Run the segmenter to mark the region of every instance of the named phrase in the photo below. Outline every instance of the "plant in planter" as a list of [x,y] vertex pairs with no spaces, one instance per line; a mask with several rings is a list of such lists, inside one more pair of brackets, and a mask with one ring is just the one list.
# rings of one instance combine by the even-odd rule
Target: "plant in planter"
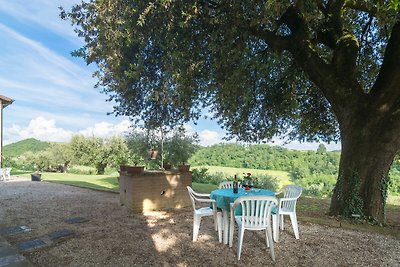
[[144,159],[140,156],[136,154],[131,154],[128,159],[126,164],[122,165],[120,165],[120,172],[135,173],[142,173],[144,170]]
[[163,163],[163,168],[166,170],[171,170],[172,168],[172,164],[168,163]]
[[197,149],[198,138],[196,134],[192,136],[186,136],[184,127],[180,127],[175,131],[171,137],[167,139],[165,144],[167,152],[166,157],[167,161],[178,167],[179,171],[184,172],[189,170],[190,165],[187,165],[187,162]]

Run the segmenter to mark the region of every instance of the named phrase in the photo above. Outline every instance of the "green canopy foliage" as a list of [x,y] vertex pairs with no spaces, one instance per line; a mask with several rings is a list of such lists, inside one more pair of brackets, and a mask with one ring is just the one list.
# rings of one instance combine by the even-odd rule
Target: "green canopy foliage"
[[[92,1],[75,6],[70,13],[62,11],[62,17],[70,19],[77,27],[78,34],[85,38],[86,45],[73,53],[84,58],[88,62],[97,64],[98,85],[118,103],[114,111],[118,115],[124,115],[170,125],[198,118],[204,105],[209,106],[217,120],[226,127],[230,133],[246,141],[260,140],[287,133],[289,139],[332,141],[339,138],[338,125],[332,111],[334,92],[328,93],[328,84],[323,84],[320,76],[344,73],[344,82],[365,92],[370,91],[377,75],[396,15],[397,1],[274,1],[148,1]],[[342,100],[345,92],[340,92]]]
[[107,166],[111,166],[115,167],[121,164],[125,163],[128,157],[128,148],[125,140],[119,137],[114,137],[107,139],[96,137],[86,137],[82,135],[76,135],[72,137],[70,144],[70,148],[72,151],[73,156],[76,163],[88,166],[92,166],[96,168],[98,174],[104,174],[105,169]]
[[186,130],[182,127],[179,127],[172,132],[172,135],[166,138],[164,147],[165,153],[165,162],[171,164],[175,166],[187,164],[190,157],[198,150],[199,146],[198,147],[199,140],[197,134],[191,135],[187,134]]

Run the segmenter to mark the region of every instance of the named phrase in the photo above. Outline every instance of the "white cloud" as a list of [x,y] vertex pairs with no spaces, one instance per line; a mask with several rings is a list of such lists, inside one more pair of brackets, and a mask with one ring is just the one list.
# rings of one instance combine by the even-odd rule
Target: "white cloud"
[[29,138],[33,138],[44,141],[60,142],[64,142],[69,141],[73,133],[74,132],[57,127],[54,120],[49,120],[42,117],[38,117],[31,120],[28,126],[24,128],[18,125],[14,125],[9,129],[4,129],[4,142],[5,144]]
[[130,127],[131,123],[127,120],[125,120],[115,125],[110,123],[105,122],[97,123],[92,127],[89,127],[83,130],[79,131],[79,133],[84,135],[87,136],[108,137],[115,136],[122,136],[124,135],[131,130]]
[[208,130],[204,130],[199,132],[200,144],[204,146],[208,146],[220,143],[222,142],[223,134],[219,132]]
[[29,138],[34,138],[42,141],[61,142],[69,142],[72,136],[78,133],[87,136],[94,136],[106,138],[113,136],[121,136],[130,130],[130,123],[127,119],[115,124],[104,122],[98,123],[85,129],[75,132],[61,128],[57,126],[55,120],[42,117],[38,117],[31,120],[27,126],[22,126],[13,124],[11,128],[6,128],[3,130],[4,138],[4,144],[8,144]]

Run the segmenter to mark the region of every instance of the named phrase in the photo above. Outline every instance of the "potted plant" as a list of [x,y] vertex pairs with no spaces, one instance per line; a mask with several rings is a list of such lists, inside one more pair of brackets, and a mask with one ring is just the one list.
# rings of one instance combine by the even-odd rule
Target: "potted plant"
[[143,158],[136,154],[132,154],[129,158],[128,163],[127,165],[120,165],[120,172],[133,173],[137,174],[145,172],[144,171],[144,166],[142,165],[138,165],[144,162]]
[[178,171],[181,172],[188,172],[190,169],[190,165],[184,163],[180,165],[178,165]]
[[34,164],[34,166],[35,172],[31,174],[31,181],[41,181],[41,173],[39,173],[39,169],[38,165]]
[[189,171],[190,165],[187,164],[187,162],[192,155],[193,155],[197,148],[197,144],[198,140],[196,135],[190,136],[186,136],[184,128],[180,128],[174,132],[173,136],[166,140],[166,145],[167,151],[166,156],[167,155],[166,159],[170,162],[176,166],[178,166],[178,170],[181,172],[185,172]]
[[171,170],[172,168],[172,164],[167,163],[163,163],[163,168],[166,170]]
[[41,173],[37,172],[33,173],[31,175],[31,181],[41,181]]

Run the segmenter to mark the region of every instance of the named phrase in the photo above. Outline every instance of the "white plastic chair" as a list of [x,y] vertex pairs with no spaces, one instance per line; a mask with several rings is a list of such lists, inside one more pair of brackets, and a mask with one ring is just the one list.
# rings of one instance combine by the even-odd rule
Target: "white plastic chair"
[[[229,188],[233,188],[233,181],[224,181],[225,182],[221,182],[219,185],[219,189]],[[241,184],[238,180],[238,188],[239,186],[240,188]]]
[[[218,233],[219,242],[222,243],[222,213],[218,211],[216,205],[216,201],[210,198],[209,194],[198,193],[193,190],[189,185],[187,188],[192,204],[194,210],[193,223],[193,243],[197,240],[202,216],[214,216],[214,221],[215,229]],[[207,206],[196,208],[201,204],[207,204]],[[212,208],[210,207],[210,203],[212,204]],[[197,206],[195,203],[199,203]]]
[[276,211],[273,215],[273,225],[274,239],[277,243],[279,240],[279,228],[284,231],[284,215],[289,215],[291,221],[294,234],[296,239],[299,239],[299,234],[297,218],[296,211],[296,206],[297,200],[300,196],[302,192],[302,187],[295,185],[288,185],[283,187],[281,191],[277,192],[276,195],[283,193],[283,198],[279,198],[278,205],[275,210]]
[[4,171],[4,180],[7,181],[5,180],[10,180],[11,178],[11,172],[12,168],[7,168],[3,169]]
[[[241,253],[244,233],[244,230],[266,230],[266,244],[270,249],[272,260],[275,261],[274,247],[272,238],[273,238],[271,226],[271,212],[272,208],[278,204],[276,197],[270,196],[244,196],[235,200],[235,202],[231,204],[231,208],[230,231],[229,246],[232,247],[233,240],[234,224],[234,220],[238,225],[238,248],[237,250],[238,260],[240,260]],[[234,214],[235,208],[240,205],[241,206],[242,214],[237,216]]]

